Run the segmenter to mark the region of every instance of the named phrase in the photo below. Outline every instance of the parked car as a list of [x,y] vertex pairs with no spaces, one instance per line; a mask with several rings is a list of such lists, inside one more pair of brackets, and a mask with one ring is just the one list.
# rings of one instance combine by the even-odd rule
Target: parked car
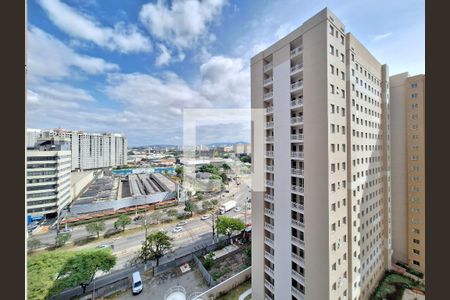
[[241,207],[237,207],[235,208],[234,209],[235,212],[240,212],[241,211]]
[[142,292],[143,288],[141,277],[139,272],[134,272],[132,275],[132,291],[133,295],[134,295],[138,294]]
[[99,245],[95,248],[100,249],[104,249],[108,248],[113,249],[114,247],[113,245],[109,244],[103,244]]
[[181,232],[183,229],[182,227],[178,226],[174,228],[173,231],[175,233]]
[[201,220],[206,220],[210,218],[210,216],[208,215],[203,215],[201,218]]
[[187,221],[181,221],[175,225],[177,226],[175,227],[180,227],[186,225],[187,223]]

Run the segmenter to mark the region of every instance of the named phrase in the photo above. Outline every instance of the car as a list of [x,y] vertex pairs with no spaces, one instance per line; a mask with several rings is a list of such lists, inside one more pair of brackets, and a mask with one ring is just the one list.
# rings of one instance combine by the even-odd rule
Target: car
[[208,215],[203,215],[201,218],[201,220],[206,220],[210,218],[210,216]]
[[187,223],[187,221],[182,221],[178,223],[177,222],[176,227],[180,227],[186,225]]
[[134,272],[132,275],[132,294],[135,295],[141,293],[143,289],[141,277],[139,272]]
[[237,207],[235,208],[234,209],[235,212],[240,212],[241,211],[241,207]]
[[174,228],[173,231],[175,233],[181,232],[183,229],[184,228],[178,226]]
[[113,245],[107,244],[103,244],[99,245],[95,248],[100,249],[104,249],[108,248],[112,249],[114,248]]

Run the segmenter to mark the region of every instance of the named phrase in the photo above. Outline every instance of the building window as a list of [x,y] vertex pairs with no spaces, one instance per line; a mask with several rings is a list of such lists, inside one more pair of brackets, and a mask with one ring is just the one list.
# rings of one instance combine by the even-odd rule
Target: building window
[[413,253],[417,255],[420,255],[420,251],[416,249],[413,249]]
[[330,104],[331,109],[331,113],[333,113],[334,115],[335,111],[335,106],[332,104]]
[[341,54],[341,62],[344,62],[344,54]]
[[411,86],[411,88],[417,88],[417,83],[412,83]]
[[420,244],[420,241],[417,239],[413,239],[413,243],[418,244]]
[[417,266],[420,266],[420,262],[419,262],[415,260],[413,260],[413,264]]
[[330,47],[330,54],[334,55],[334,48],[331,44]]
[[[351,59],[353,63],[354,61],[354,54],[351,54]],[[352,69],[352,71],[353,71],[353,70]]]
[[331,24],[330,27],[330,32],[328,32],[332,35],[334,35],[334,28]]
[[344,45],[344,37],[345,36],[341,35],[341,44]]
[[334,74],[334,66],[330,64],[330,70],[331,74]]
[[411,98],[415,99],[419,96],[418,95],[417,93],[413,93],[412,95],[411,93]]
[[333,84],[330,84],[331,89],[331,93],[334,94],[335,92],[335,88]]

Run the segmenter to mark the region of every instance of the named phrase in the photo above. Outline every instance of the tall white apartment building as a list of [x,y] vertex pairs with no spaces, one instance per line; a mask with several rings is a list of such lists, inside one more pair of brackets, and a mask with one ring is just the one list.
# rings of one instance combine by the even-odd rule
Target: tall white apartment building
[[[252,127],[253,167],[263,165],[265,192],[252,191],[252,298],[257,299],[368,299],[384,272],[391,265],[390,192],[389,82],[387,65],[381,65],[352,34],[346,33],[344,24],[328,9],[324,9],[288,35],[251,59],[251,91],[252,109],[264,109],[264,127]],[[263,154],[255,144],[254,140],[264,140]],[[253,111],[253,119],[259,114]]]
[[71,172],[71,152],[67,139],[53,138],[48,140],[42,140],[38,139],[34,149],[28,149],[26,153],[26,194],[27,214],[33,216],[54,216],[71,202],[71,190],[70,186]]
[[70,144],[72,155],[72,170],[85,170],[119,166],[127,164],[127,137],[121,134],[109,133],[86,133],[81,131],[77,131],[62,129],[55,129],[42,131],[42,137],[51,137],[53,136],[67,138],[70,140]]

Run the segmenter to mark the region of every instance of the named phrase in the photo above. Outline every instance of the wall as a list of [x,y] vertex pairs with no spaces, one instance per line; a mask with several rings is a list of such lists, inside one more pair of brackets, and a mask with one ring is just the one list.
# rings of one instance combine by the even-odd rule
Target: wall
[[[252,271],[252,267],[248,267],[248,268],[228,279],[208,290],[202,294],[198,296],[198,299],[203,299],[202,297],[209,300],[211,296],[214,299],[236,287],[251,278]],[[251,299],[260,299],[253,295]]]

